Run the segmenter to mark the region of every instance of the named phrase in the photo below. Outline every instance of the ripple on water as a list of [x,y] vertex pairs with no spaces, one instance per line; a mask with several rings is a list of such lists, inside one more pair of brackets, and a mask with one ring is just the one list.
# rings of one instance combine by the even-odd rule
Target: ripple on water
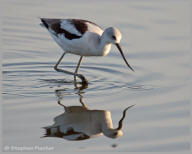
[[[22,63],[8,63],[3,65],[5,69],[4,68],[3,75],[4,83],[5,87],[4,92],[9,93],[13,91],[21,95],[29,94],[33,95],[33,92],[36,91],[35,94],[47,94],[42,92],[43,89],[50,88],[62,88],[66,90],[62,91],[68,94],[76,94],[76,91],[74,87],[73,76],[67,75],[54,71],[52,67],[49,67],[55,65],[52,63],[46,63],[40,62],[42,63],[32,62],[24,62]],[[115,66],[111,67],[97,66],[97,63],[92,66],[82,66],[82,74],[86,74],[85,76],[87,77],[89,82],[87,91],[91,94],[99,94],[97,93],[104,94],[109,93],[111,94],[125,90],[136,91],[142,91],[149,90],[154,87],[150,85],[145,85],[139,84],[135,81],[134,76],[128,74],[122,71],[120,71]],[[76,67],[70,64],[72,63],[66,63],[65,65],[67,69],[73,70]],[[20,80],[21,76],[24,79]],[[110,76],[114,76],[111,79]],[[14,86],[13,84],[14,81]]]

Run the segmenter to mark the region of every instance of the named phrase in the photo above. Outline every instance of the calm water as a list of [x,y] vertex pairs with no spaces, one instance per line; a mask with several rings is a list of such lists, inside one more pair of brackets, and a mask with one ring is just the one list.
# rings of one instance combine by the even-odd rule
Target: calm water
[[[39,151],[29,148],[37,146],[45,147],[47,146],[51,149],[42,151],[154,151],[158,152],[163,151],[186,151],[190,150],[190,94],[189,90],[190,76],[190,10],[189,1],[173,1],[169,0],[159,1],[144,0],[135,2],[136,1],[99,1],[95,2],[83,1],[80,4],[75,1],[66,2],[61,0],[41,0],[37,1],[23,0],[12,1],[8,0],[4,1],[2,20],[3,22],[2,28],[3,50],[3,135],[3,145],[5,151],[20,151],[18,150],[13,150],[11,146],[20,147],[28,147],[28,151]],[[45,17],[66,18],[70,17],[87,19],[95,22],[105,28],[109,26],[115,26],[119,28],[123,36],[121,44],[128,61],[135,70],[133,73],[127,68],[116,47],[112,47],[111,52],[105,57],[100,58],[96,57],[84,58],[80,69],[80,73],[84,74],[89,81],[88,87],[77,89],[74,88],[72,77],[61,73],[55,72],[53,68],[54,65],[63,52],[55,42],[51,38],[46,30],[39,26],[40,21],[38,17]],[[56,102],[61,99],[61,103],[67,106],[80,106],[80,94],[85,105],[91,110],[108,110],[111,114],[114,127],[117,127],[119,121],[125,108],[136,103],[134,107],[127,111],[127,115],[123,122],[123,136],[117,139],[112,139],[105,136],[101,136],[81,141],[69,141],[65,139],[52,137],[48,138],[42,138],[46,131],[42,128],[53,124],[53,119],[64,112],[63,107]],[[67,55],[62,65],[70,70],[74,70],[78,60],[78,56]]]

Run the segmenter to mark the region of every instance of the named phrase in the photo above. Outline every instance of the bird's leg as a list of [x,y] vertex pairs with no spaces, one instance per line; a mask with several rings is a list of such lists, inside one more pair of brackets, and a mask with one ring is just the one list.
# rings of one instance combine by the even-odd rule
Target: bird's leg
[[[76,84],[76,76],[79,76],[79,77],[82,79],[82,82],[84,79],[81,78],[84,78],[82,75],[79,76],[77,73],[80,66],[83,56],[81,56],[78,62],[75,72],[74,72],[74,83]],[[80,76],[81,76],[81,77]]]
[[63,106],[66,111],[66,106],[62,104],[61,105],[62,95],[60,90],[56,90],[55,92],[56,92],[58,99],[57,103],[62,106]]
[[83,96],[80,94],[79,93],[80,99],[79,100],[82,105],[82,106],[84,109],[88,109],[88,107],[84,104],[82,98],[83,100]]
[[54,69],[59,72],[69,73],[67,72],[69,71],[65,72],[64,71],[64,70],[59,69],[58,66],[61,62],[61,61],[65,55],[67,53],[65,52],[64,52],[56,64],[55,63]]
[[57,103],[62,106],[66,109],[66,106],[62,104],[61,103],[59,99]]
[[87,79],[82,75],[81,74],[77,74],[78,69],[79,69],[82,58],[82,56],[81,56],[75,71],[75,73],[61,69],[58,68],[58,66],[61,62],[61,61],[66,53],[65,51],[58,61],[54,67],[55,70],[59,72],[61,72],[75,76],[74,77],[75,83],[76,81],[76,76],[77,76],[82,80],[82,84],[84,84],[88,83]]

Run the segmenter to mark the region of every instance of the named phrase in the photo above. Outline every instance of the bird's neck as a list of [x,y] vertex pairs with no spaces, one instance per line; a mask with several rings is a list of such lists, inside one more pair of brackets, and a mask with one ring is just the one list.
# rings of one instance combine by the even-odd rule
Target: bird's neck
[[111,137],[111,135],[115,130],[113,127],[111,116],[110,112],[105,112],[105,116],[102,123],[101,129],[104,135],[110,137]]
[[98,47],[99,53],[103,56],[104,56],[108,54],[111,48],[111,43],[110,43],[107,41],[105,32],[104,32],[101,37],[99,43],[99,49]]
[[103,131],[106,130],[113,129],[113,126],[110,112],[106,111],[105,110],[104,115],[102,119],[103,121],[102,122],[102,126],[101,126]]

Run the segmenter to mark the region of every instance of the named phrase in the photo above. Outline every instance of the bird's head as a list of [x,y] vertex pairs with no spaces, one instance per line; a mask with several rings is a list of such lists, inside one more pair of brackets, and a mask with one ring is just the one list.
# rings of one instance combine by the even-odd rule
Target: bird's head
[[123,135],[122,129],[123,123],[123,121],[126,115],[126,111],[130,108],[134,106],[135,105],[132,105],[130,106],[125,109],[124,109],[122,118],[119,120],[119,122],[118,127],[114,129],[115,128],[110,128],[104,129],[103,134],[108,137],[113,138],[117,138]]
[[108,38],[108,42],[113,44],[117,44],[118,43],[119,44],[122,37],[121,33],[117,28],[113,27],[110,27],[105,30]]
[[128,63],[125,57],[121,48],[120,43],[122,37],[121,33],[117,28],[113,27],[111,27],[107,28],[104,32],[105,36],[106,35],[105,39],[106,43],[111,43],[117,46],[117,47],[120,52],[122,57],[129,68],[133,71],[134,71],[133,69]]

